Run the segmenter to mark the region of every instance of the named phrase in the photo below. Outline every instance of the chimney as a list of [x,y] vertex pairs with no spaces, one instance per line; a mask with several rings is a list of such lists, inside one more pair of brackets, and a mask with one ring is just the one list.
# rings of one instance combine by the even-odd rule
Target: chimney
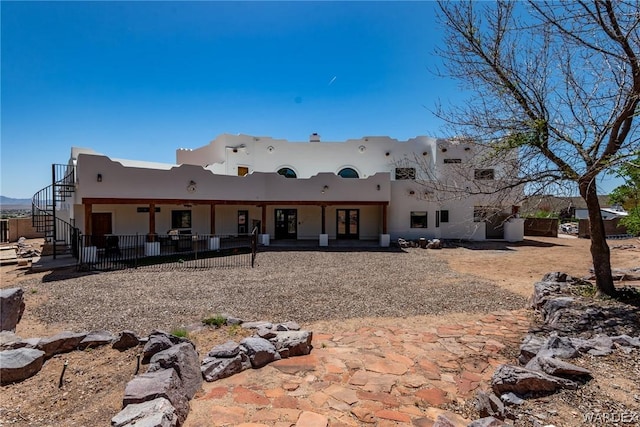
[[319,136],[317,132],[316,134],[315,132],[310,135],[310,142],[320,142],[320,134]]

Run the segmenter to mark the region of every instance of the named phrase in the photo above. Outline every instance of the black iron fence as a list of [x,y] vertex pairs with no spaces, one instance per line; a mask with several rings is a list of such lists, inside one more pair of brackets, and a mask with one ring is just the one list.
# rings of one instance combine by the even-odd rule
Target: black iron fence
[[251,234],[235,235],[155,234],[151,235],[138,234],[132,235],[108,235],[102,236],[78,235],[78,270],[115,270],[132,268],[179,269],[196,269],[246,267],[254,267],[257,248],[257,228]]

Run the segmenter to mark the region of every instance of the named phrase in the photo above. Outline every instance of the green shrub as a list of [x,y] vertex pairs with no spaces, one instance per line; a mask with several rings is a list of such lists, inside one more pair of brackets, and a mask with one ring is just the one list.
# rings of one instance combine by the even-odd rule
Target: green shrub
[[178,337],[183,338],[187,338],[188,336],[188,332],[186,328],[182,327],[178,328],[176,328],[171,331],[171,334]]
[[214,326],[219,327],[223,326],[226,322],[226,317],[225,317],[221,315],[214,315],[216,316],[209,317],[202,320],[202,323],[209,326]]

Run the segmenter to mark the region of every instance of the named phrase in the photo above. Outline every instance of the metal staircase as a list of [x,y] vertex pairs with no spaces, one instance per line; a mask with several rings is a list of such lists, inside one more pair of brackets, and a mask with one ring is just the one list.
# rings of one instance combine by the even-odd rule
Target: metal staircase
[[66,164],[52,164],[52,184],[37,192],[32,199],[32,224],[37,231],[45,234],[45,245],[43,249],[43,255],[50,249],[54,259],[63,254],[70,254],[76,258],[78,257],[78,247],[77,242],[78,230],[73,224],[58,217],[58,208],[75,192],[75,166]]

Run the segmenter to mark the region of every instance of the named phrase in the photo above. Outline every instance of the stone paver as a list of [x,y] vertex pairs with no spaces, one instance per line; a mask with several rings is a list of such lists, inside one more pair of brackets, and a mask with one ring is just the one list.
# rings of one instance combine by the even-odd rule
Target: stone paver
[[[482,315],[466,323],[432,326],[404,326],[399,319],[392,328],[373,324],[353,330],[345,330],[331,334],[314,330],[313,350],[310,355],[280,360],[260,369],[246,371],[232,377],[203,385],[203,389],[190,404],[194,419],[201,420],[210,417],[212,425],[235,425],[276,427],[355,426],[412,426],[432,425],[439,416],[444,416],[455,425],[466,425],[471,421],[446,411],[447,403],[472,399],[478,389],[487,389],[495,367],[508,361],[502,351],[508,346],[517,346],[528,330],[529,320],[523,310],[509,312],[505,311]],[[197,427],[191,424],[188,417],[185,427]]]

